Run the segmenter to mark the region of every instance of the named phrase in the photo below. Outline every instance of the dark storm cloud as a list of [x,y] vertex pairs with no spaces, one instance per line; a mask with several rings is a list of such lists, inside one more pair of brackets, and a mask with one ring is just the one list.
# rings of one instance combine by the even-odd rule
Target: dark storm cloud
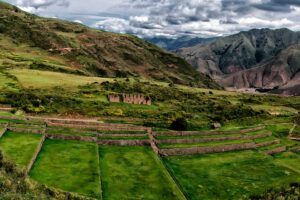
[[295,6],[300,6],[300,0],[272,0],[259,4],[254,4],[253,6],[259,9],[267,11],[276,12],[290,12],[296,10],[292,7]]

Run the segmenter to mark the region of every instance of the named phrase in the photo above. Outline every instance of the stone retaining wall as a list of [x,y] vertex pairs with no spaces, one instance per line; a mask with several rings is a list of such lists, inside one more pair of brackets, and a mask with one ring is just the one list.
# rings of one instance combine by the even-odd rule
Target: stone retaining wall
[[216,131],[172,131],[154,132],[153,135],[156,136],[184,136],[201,135],[214,135],[231,134],[243,134],[256,131],[263,130],[266,128],[263,126],[259,126],[261,127],[257,127],[246,129],[241,130],[237,131],[222,131],[224,132]]
[[290,149],[290,151],[295,153],[300,152],[300,147],[295,147],[297,148]]
[[137,127],[136,125],[128,124],[123,124],[107,123],[102,123],[94,121],[86,121],[72,120],[56,119],[49,119],[45,120],[49,123],[62,124],[68,124],[81,125],[85,125],[106,126],[124,127]]
[[99,133],[95,131],[90,131],[82,129],[66,130],[53,128],[51,127],[47,127],[47,133],[52,134],[51,132],[55,132],[56,133],[61,132],[62,134],[65,133],[73,133],[88,134],[93,134],[97,135]]
[[30,128],[39,129],[37,128],[43,129],[47,126],[43,125],[33,124],[21,124],[13,123],[9,123],[9,127],[16,127],[16,128],[24,126],[28,126],[28,128]]
[[133,137],[137,136],[135,137],[139,137],[148,136],[145,134],[96,134],[100,137]]
[[201,147],[185,148],[165,149],[160,149],[159,152],[162,156],[167,156],[184,155],[201,154],[212,153],[216,153],[232,151],[241,150],[254,149],[256,146],[257,145],[253,142],[250,143],[238,144],[219,146],[209,147]]
[[75,141],[92,142],[97,142],[97,138],[95,137],[87,136],[71,135],[55,134],[47,134],[47,136],[45,136],[49,139],[56,140],[71,140]]
[[97,143],[97,144],[102,145],[110,145],[127,146],[145,146],[150,144],[149,140],[99,140]]
[[0,138],[4,135],[7,130],[7,124],[6,127],[3,128],[0,132]]
[[44,130],[36,129],[19,128],[15,127],[8,127],[7,130],[17,132],[28,133],[39,134],[43,134]]
[[113,124],[107,125],[100,124],[96,125],[89,125],[81,124],[59,123],[48,123],[48,126],[57,126],[73,128],[92,128],[101,131],[101,130],[114,131],[145,131],[146,129],[145,127],[131,126],[118,126]]
[[96,130],[101,131],[132,131],[132,132],[136,131],[136,132],[140,131],[144,131],[147,129],[142,127],[141,128],[137,127],[136,128],[130,127],[124,128],[126,127],[122,128],[116,127],[111,126],[113,127],[100,127],[96,128]]
[[16,120],[20,120],[29,122],[30,125],[30,122],[36,122],[34,123],[38,122],[41,122],[42,123],[46,121],[41,119],[35,118],[25,117],[9,116],[0,116],[0,119]]
[[276,144],[280,144],[280,140],[272,140],[274,141],[269,141],[256,144],[256,148],[265,147],[263,146],[268,146]]
[[186,144],[207,142],[220,141],[234,140],[245,139],[256,139],[268,137],[272,136],[272,133],[270,132],[268,133],[256,135],[252,135],[248,136],[244,135],[240,136],[233,136],[214,138],[194,138],[188,139],[190,138],[184,139],[170,139],[156,140],[156,143],[161,144],[180,144],[184,143]]
[[286,146],[281,146],[283,147],[280,147],[272,149],[266,151],[264,152],[268,155],[272,155],[283,152],[287,150]]
[[42,148],[44,142],[46,138],[46,137],[45,133],[42,137],[40,142],[38,146],[35,151],[33,156],[26,168],[24,172],[24,175],[27,176],[28,176],[28,175],[34,164]]
[[149,138],[150,144],[151,147],[155,154],[159,155],[159,148],[157,147],[155,137],[154,139],[153,133],[151,128],[148,128],[147,133]]

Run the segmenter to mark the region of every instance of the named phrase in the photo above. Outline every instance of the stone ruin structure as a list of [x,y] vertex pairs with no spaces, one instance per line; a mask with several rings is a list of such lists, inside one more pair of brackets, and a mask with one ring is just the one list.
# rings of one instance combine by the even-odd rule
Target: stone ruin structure
[[120,96],[119,95],[115,95],[113,94],[108,96],[109,101],[115,103],[119,103],[120,101]]
[[120,95],[112,94],[107,96],[110,102],[112,102],[116,103],[121,102],[129,104],[147,105],[151,105],[152,104],[151,99],[150,97],[145,96],[141,94],[126,94]]

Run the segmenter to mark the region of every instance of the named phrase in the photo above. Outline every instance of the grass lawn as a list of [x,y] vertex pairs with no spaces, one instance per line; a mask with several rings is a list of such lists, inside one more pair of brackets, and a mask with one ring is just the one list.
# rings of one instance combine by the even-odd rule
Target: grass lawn
[[100,164],[103,192],[103,199],[115,200],[138,199],[168,200],[183,199],[183,197],[180,191],[167,172],[160,160],[152,151],[149,147],[127,147],[105,146],[100,146]]
[[98,157],[97,154],[98,149],[96,144],[71,141],[50,140],[46,140],[35,164],[30,174],[33,179],[50,186],[62,189],[66,191],[73,192],[83,195],[98,198],[100,197],[100,186]]
[[[299,167],[299,155],[293,154],[294,157],[282,158],[283,157],[278,158],[270,156],[266,156],[255,151],[244,151],[242,152],[235,152],[203,155],[183,156],[166,157],[163,159],[170,172],[174,175],[188,197],[188,199],[195,200],[210,200],[210,199],[214,200],[218,199],[222,200],[243,199],[255,194],[260,194],[270,187],[280,187],[287,184],[300,181],[300,174],[293,169]],[[287,160],[294,165],[289,168],[281,164]]]
[[18,168],[22,169],[27,166],[27,165],[32,157],[40,141],[41,137],[40,135],[30,134],[26,134],[11,132],[6,132],[0,140],[0,149],[8,159],[16,163]]

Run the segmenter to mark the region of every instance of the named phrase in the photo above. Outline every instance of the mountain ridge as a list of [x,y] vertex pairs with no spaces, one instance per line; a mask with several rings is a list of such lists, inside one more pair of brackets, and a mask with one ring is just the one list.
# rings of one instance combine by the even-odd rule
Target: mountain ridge
[[182,48],[195,46],[201,44],[207,44],[215,41],[218,39],[214,37],[210,38],[193,37],[189,36],[183,36],[176,38],[158,37],[149,37],[145,38],[147,41],[167,50],[171,51],[175,51],[178,49]]
[[[296,65],[300,64],[297,58],[300,40],[300,32],[294,32],[288,29],[283,28],[274,30],[268,29],[253,29],[249,31],[244,31],[234,35],[221,38],[210,44],[181,49],[177,50],[176,53],[184,58],[199,71],[210,76],[219,82],[223,87],[250,88],[248,87],[260,88],[277,89],[285,86],[298,72],[293,70],[297,68]],[[293,95],[300,95],[300,92],[284,92],[289,89],[286,89],[281,93]]]

